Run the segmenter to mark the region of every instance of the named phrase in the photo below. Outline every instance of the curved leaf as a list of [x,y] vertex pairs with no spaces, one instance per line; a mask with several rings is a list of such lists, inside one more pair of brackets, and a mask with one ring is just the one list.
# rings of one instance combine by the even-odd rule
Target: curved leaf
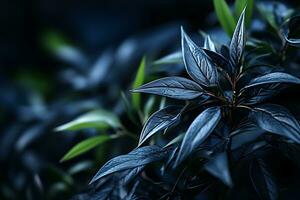
[[300,143],[300,126],[298,122],[291,114],[287,109],[281,106],[273,104],[266,104],[255,107],[252,111],[251,114],[254,119],[259,127],[269,132],[283,136],[288,138],[298,143]]
[[92,149],[98,145],[103,143],[111,139],[112,138],[106,135],[102,135],[98,136],[86,139],[77,144],[66,153],[61,160],[61,162],[64,161],[66,161],[78,156]]
[[185,135],[181,144],[177,158],[175,163],[174,168],[180,164],[184,159],[198,147],[200,146],[203,141],[207,138],[214,129],[218,123],[221,118],[221,112],[220,107],[212,107],[203,111],[192,123],[188,129]]
[[244,23],[248,26],[250,25],[252,13],[254,4],[254,0],[236,0],[235,3],[235,16],[240,16],[240,15],[245,7],[246,7],[246,11],[245,22],[247,23]]
[[187,72],[191,77],[194,80],[200,84],[208,87],[212,86],[216,86],[218,83],[218,78],[217,69],[214,64],[201,48],[198,47],[186,34],[183,29],[181,29],[182,35],[182,52],[184,64]]
[[235,21],[230,9],[228,5],[225,0],[215,0],[213,1],[216,14],[220,23],[225,31],[228,35],[228,36],[232,36],[234,29],[235,25]]
[[224,184],[230,187],[232,187],[232,181],[228,164],[228,160],[227,155],[225,152],[221,152],[223,153],[220,153],[210,160],[204,165],[204,169],[208,171],[211,174],[222,181]]
[[119,120],[118,115],[117,117],[114,113],[104,110],[102,110],[98,109],[87,113],[79,117],[72,121],[62,125],[56,128],[55,131],[63,131],[67,130],[74,131],[89,128],[96,128],[101,129],[110,127],[115,128],[119,128],[121,127],[121,123]]
[[[136,88],[140,86],[144,83],[145,73],[145,67],[146,59],[147,58],[143,57],[140,63],[135,79],[133,83],[133,88]],[[140,105],[141,97],[139,93],[134,93],[136,94],[132,94],[132,103],[134,108],[138,110],[139,108],[140,110]]]
[[90,184],[110,174],[121,171],[134,168],[148,164],[155,161],[158,161],[164,158],[168,155],[169,151],[169,149],[164,149],[160,147],[156,146],[147,146],[139,148],[138,148],[125,155],[121,155],[114,158],[110,160],[105,164],[102,167],[96,174],[91,181]]
[[230,45],[230,58],[233,65],[233,66],[237,66],[239,63],[241,59],[246,41],[245,35],[246,37],[245,30],[244,20],[245,16],[245,11],[244,9],[239,19],[232,37]]
[[182,52],[180,51],[176,52],[175,52],[163,57],[159,59],[154,62],[155,65],[170,64],[178,64],[182,63]]
[[279,189],[276,182],[274,177],[271,173],[268,167],[265,162],[261,159],[256,159],[258,160],[253,161],[250,166],[250,175],[252,183],[252,184],[257,193],[261,199],[276,200],[278,199],[279,191]]
[[211,51],[216,52],[216,48],[215,45],[210,36],[206,34],[205,37],[204,43],[204,47],[203,48]]
[[230,65],[227,59],[222,55],[218,53],[207,49],[203,49],[205,53],[209,56],[212,62],[214,62],[215,65],[222,68],[227,70],[228,71],[230,70],[229,65]]
[[151,115],[149,119],[146,122],[141,133],[138,146],[142,145],[144,142],[152,136],[159,131],[169,127],[179,120],[180,116],[181,107],[177,106],[169,106],[167,107],[162,109],[158,111]]
[[203,90],[200,85],[199,85],[193,81],[185,78],[179,77],[165,77],[167,78],[162,78],[151,82],[144,85],[136,89],[132,90],[134,92],[138,92],[154,94],[172,98],[177,99],[187,100],[196,98],[202,95],[203,94]]
[[286,73],[280,72],[274,72],[261,76],[257,77],[251,80],[243,89],[244,89],[256,86],[265,84],[278,83],[291,83],[300,84],[300,79],[296,77]]

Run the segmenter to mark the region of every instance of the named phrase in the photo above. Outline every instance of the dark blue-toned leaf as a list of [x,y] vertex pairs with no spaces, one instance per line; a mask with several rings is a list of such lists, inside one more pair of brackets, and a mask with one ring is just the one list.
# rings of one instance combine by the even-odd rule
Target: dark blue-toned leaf
[[209,35],[206,34],[205,36],[204,45],[204,49],[210,50],[211,51],[216,52],[216,48],[214,43]]
[[283,136],[288,138],[294,141],[295,142],[300,143],[300,128],[299,123],[292,115],[287,109],[281,106],[273,104],[263,104],[265,105],[260,105],[256,107],[252,110],[251,114],[257,125],[261,128],[269,132]]
[[203,141],[207,138],[214,129],[218,123],[221,118],[221,112],[220,107],[212,107],[203,111],[192,123],[188,129],[184,137],[179,150],[177,158],[175,163],[174,168],[177,166],[187,157],[198,147],[200,146]]
[[250,175],[252,183],[253,186],[257,193],[260,198],[260,199],[273,200],[277,200],[278,198],[279,193],[279,189],[276,182],[274,177],[270,171],[266,163],[262,159],[258,159],[254,161],[253,161],[250,166]]
[[278,94],[282,88],[281,88],[279,83],[275,83],[271,84],[261,85],[260,87],[256,87],[250,90],[246,91],[242,98],[238,101],[246,105],[251,105],[259,103],[264,101]]
[[265,84],[278,83],[291,83],[300,84],[300,79],[296,77],[286,73],[280,72],[274,72],[261,76],[257,77],[251,80],[244,88],[244,89],[256,86]]
[[221,152],[223,153],[220,153],[210,160],[204,165],[204,169],[208,171],[211,174],[222,181],[224,184],[230,187],[232,187],[232,181],[228,164],[228,160],[227,155],[225,152]]
[[230,45],[230,57],[231,61],[234,66],[238,65],[241,59],[246,41],[246,37],[244,21],[245,15],[245,9],[244,9],[239,19],[232,37]]
[[151,115],[149,119],[146,122],[141,133],[138,146],[142,145],[144,142],[152,136],[159,131],[169,127],[179,120],[180,116],[180,112],[182,108],[183,107],[175,106],[169,106],[167,107],[162,109],[158,111]]
[[251,122],[247,122],[239,127],[239,128],[230,133],[231,137],[231,149],[234,150],[240,147],[245,144],[252,142],[260,136],[264,134],[265,130],[262,129],[257,126],[253,123]]
[[182,28],[182,51],[183,59],[186,70],[193,80],[194,80],[202,85],[209,87],[212,86],[216,86],[218,83],[218,78],[217,69],[214,64],[210,59],[204,52],[203,49],[199,48],[186,34]]
[[227,59],[222,55],[218,53],[207,49],[203,49],[205,53],[209,56],[212,62],[217,66],[227,70],[228,69],[230,69],[230,65]]
[[288,44],[292,46],[299,47],[300,47],[299,27],[300,23],[300,16],[295,16],[286,21],[280,28],[281,33],[285,39]]
[[172,98],[177,99],[187,100],[196,98],[202,95],[203,94],[203,90],[200,85],[193,81],[185,78],[179,77],[165,77],[167,78],[162,78],[143,85],[142,86],[138,88],[133,90],[133,92],[137,92],[154,94]]
[[164,149],[160,147],[156,146],[146,146],[134,150],[127,154],[118,156],[112,159],[102,166],[102,167],[96,174],[91,181],[91,183],[92,183],[110,174],[137,167],[148,164],[155,161],[158,161],[164,158],[168,153],[168,149]]

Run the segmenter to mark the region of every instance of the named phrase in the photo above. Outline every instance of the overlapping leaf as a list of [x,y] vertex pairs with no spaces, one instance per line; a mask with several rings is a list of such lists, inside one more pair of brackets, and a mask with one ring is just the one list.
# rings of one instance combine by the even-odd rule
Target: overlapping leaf
[[269,132],[283,136],[288,138],[292,140],[297,143],[300,143],[300,127],[299,123],[292,115],[287,109],[281,106],[273,104],[263,104],[265,105],[261,105],[254,108],[251,114],[259,127]]
[[168,155],[169,149],[164,149],[160,147],[156,146],[146,146],[134,150],[129,153],[125,155],[118,156],[112,159],[102,166],[102,167],[96,174],[91,181],[91,183],[92,183],[110,174],[121,171],[129,169],[148,164],[152,162],[161,160],[162,159],[166,156]]
[[203,141],[207,138],[214,129],[218,123],[221,118],[221,114],[220,107],[210,107],[202,112],[192,123],[188,129],[185,135],[181,144],[177,158],[174,167],[178,166],[181,162],[193,152],[196,148],[200,146]]
[[141,133],[139,141],[139,146],[141,145],[148,139],[152,136],[159,131],[169,127],[178,121],[180,117],[180,112],[182,108],[178,106],[169,106],[167,107],[162,109],[152,114],[145,124]]
[[195,82],[191,80],[185,78],[179,77],[165,77],[167,78],[162,78],[143,85],[143,86],[133,90],[133,92],[138,92],[154,94],[163,96],[171,98],[178,99],[187,100],[196,98],[202,95],[203,93],[203,89]]
[[217,69],[214,64],[210,59],[204,52],[203,49],[199,48],[186,34],[182,28],[182,49],[183,59],[185,66],[186,70],[193,80],[194,80],[200,84],[208,87],[215,86],[218,84],[218,78]]

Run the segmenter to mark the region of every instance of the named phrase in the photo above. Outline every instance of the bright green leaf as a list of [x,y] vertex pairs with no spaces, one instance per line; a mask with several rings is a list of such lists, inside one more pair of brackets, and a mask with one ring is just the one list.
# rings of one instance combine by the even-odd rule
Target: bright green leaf
[[103,129],[111,127],[114,128],[119,128],[121,127],[121,123],[119,120],[118,116],[117,116],[113,113],[108,111],[97,109],[99,110],[92,111],[85,114],[79,117],[72,121],[62,125],[56,128],[55,131],[63,131],[67,130],[74,131],[83,129],[88,128],[92,128]]
[[242,12],[245,7],[246,7],[246,13],[245,18],[246,26],[249,26],[251,21],[252,11],[253,13],[254,0],[236,0],[235,3],[235,16],[237,21]]
[[[145,63],[146,59],[147,58],[143,57],[140,63],[137,74],[136,75],[135,80],[132,87],[134,88],[132,89],[140,87],[144,82],[145,74]],[[133,93],[132,96],[132,101],[133,107],[137,110],[141,109],[140,108],[141,94],[139,93]]]
[[220,23],[227,34],[231,37],[234,31],[235,27],[235,20],[228,5],[225,0],[215,0],[213,1],[214,5],[215,11]]
[[78,156],[92,149],[98,145],[103,143],[112,138],[107,135],[102,135],[98,136],[86,139],[77,144],[67,152],[61,160],[61,162],[66,161]]

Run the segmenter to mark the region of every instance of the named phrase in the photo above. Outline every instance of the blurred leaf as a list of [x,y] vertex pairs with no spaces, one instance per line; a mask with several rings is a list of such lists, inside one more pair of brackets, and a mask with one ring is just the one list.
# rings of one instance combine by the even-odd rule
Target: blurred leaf
[[[140,63],[137,74],[136,75],[135,80],[133,84],[132,88],[137,88],[141,86],[144,82],[145,74],[145,65],[146,59],[147,58],[143,57]],[[139,110],[141,105],[141,94],[139,93],[132,93],[132,101],[133,107],[137,110]]]
[[45,32],[42,36],[42,44],[44,47],[46,49],[52,52],[58,51],[56,50],[64,46],[69,46],[69,43],[65,37],[61,34],[57,32],[51,31],[47,31],[49,32]]
[[179,52],[175,52],[163,57],[159,59],[154,62],[155,65],[172,64],[177,64],[182,63],[182,55],[181,51],[177,51]]
[[227,34],[231,37],[234,31],[235,27],[235,20],[228,5],[225,0],[215,0],[213,1],[216,14],[221,25]]
[[144,121],[146,121],[149,117],[152,112],[155,102],[155,96],[151,96],[147,101],[144,107]]
[[63,131],[67,130],[74,131],[88,128],[92,128],[103,129],[111,127],[114,128],[119,128],[122,126],[120,121],[119,120],[118,116],[117,116],[113,113],[108,111],[97,109],[99,110],[92,111],[85,114],[79,117],[72,121],[62,125],[56,128],[55,131]]
[[77,144],[66,153],[61,160],[61,162],[63,162],[69,160],[82,154],[92,149],[98,145],[99,145],[111,139],[112,138],[107,135],[102,135],[98,136],[86,139]]
[[254,4],[254,0],[236,0],[235,3],[235,15],[236,19],[238,19],[242,12],[245,7],[246,7],[246,11],[245,22],[246,26],[248,26],[250,25],[253,9]]

